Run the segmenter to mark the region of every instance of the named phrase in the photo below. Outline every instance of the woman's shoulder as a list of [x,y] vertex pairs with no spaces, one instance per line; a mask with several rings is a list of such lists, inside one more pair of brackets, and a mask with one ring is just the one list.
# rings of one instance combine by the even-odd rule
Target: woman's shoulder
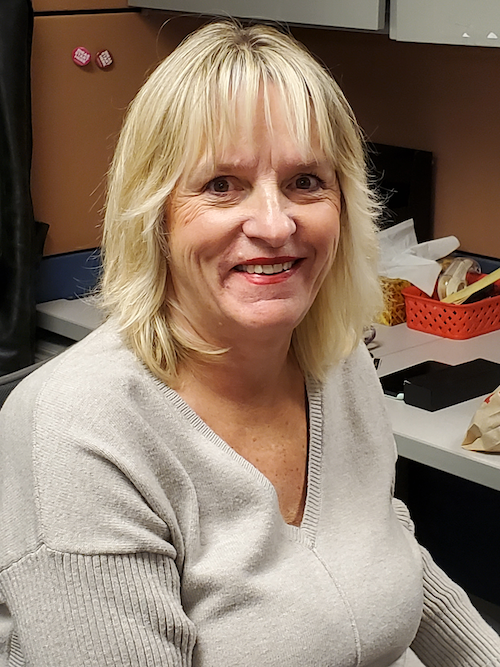
[[168,447],[168,420],[162,418],[167,404],[157,382],[123,343],[113,327],[105,325],[57,357],[47,362],[29,376],[14,390],[0,413],[0,485],[6,489],[4,507],[0,508],[0,515],[23,516],[22,529],[12,528],[6,541],[8,554],[0,552],[0,570],[3,560],[11,562],[42,542],[54,549],[84,553],[151,550],[161,552],[165,535],[177,521],[170,503],[179,500],[175,495],[168,499],[158,484],[157,471],[163,470],[175,480],[185,475],[174,453]]
[[323,399],[326,411],[340,419],[348,419],[354,424],[366,423],[369,432],[382,432],[392,433],[385,406],[383,393],[373,360],[365,344],[361,343],[351,354],[331,369],[323,388]]
[[116,328],[110,323],[106,323],[70,348],[44,364],[21,382],[8,398],[0,414],[0,429],[5,435],[4,449],[29,451],[31,456],[42,460],[82,457],[82,450],[93,451],[98,457],[111,458],[122,456],[133,457],[139,441],[144,439],[147,432],[154,432],[159,420],[168,408],[161,382],[156,380],[124,342]]
[[352,352],[329,370],[325,385],[350,387],[359,391],[367,389],[380,396],[380,383],[378,379],[373,359],[365,344],[362,341]]
[[147,382],[150,376],[139,361],[123,342],[119,333],[111,323],[106,323],[83,339],[43,364],[23,380],[13,391],[6,401],[4,410],[10,415],[36,411],[46,407],[56,412],[61,409],[79,408],[85,411],[85,406],[102,400],[106,397],[118,396],[131,381],[140,382]]

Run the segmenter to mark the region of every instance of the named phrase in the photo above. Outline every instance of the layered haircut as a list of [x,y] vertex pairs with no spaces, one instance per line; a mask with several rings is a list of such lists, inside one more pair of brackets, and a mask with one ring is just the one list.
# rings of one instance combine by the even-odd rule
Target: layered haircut
[[336,258],[307,314],[293,332],[291,347],[304,373],[322,381],[329,366],[350,353],[359,342],[365,325],[370,324],[382,304],[377,269],[376,217],[379,207],[367,182],[362,135],[342,91],[327,71],[292,37],[266,25],[244,27],[232,21],[210,23],[187,37],[154,71],[129,108],[110,171],[103,239],[103,271],[100,290],[103,307],[117,323],[128,343],[153,374],[168,383],[174,383],[180,361],[195,354],[217,359],[225,352],[213,349],[199,336],[181,329],[172,315],[180,306],[168,289],[169,260],[166,203],[180,178],[201,158],[215,161],[224,148],[238,142],[237,128],[246,127],[251,137],[256,106],[263,98],[266,115],[272,133],[269,105],[270,86],[279,93],[291,135],[304,155],[311,152],[312,132],[319,138],[321,149],[336,171],[342,195],[341,230]]

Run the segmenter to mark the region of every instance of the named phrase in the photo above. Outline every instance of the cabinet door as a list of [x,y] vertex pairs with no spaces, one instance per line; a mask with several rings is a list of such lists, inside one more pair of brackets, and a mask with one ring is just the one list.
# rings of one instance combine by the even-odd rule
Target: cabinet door
[[442,44],[453,44],[477,46],[500,46],[500,2],[496,0],[417,0],[391,0],[390,13],[390,37],[399,41],[424,42]]
[[35,13],[62,11],[67,12],[85,10],[107,10],[127,7],[127,0],[32,0],[33,9]]
[[[135,12],[126,11],[114,13],[35,16],[32,62],[33,149],[32,180],[32,194],[36,219],[50,225],[45,250],[48,255],[95,247],[99,245],[106,174],[126,108],[154,65],[177,44],[167,44],[170,32],[158,30],[160,24]],[[73,49],[80,46],[87,48],[93,56],[87,67],[79,67],[72,60]],[[114,64],[108,69],[100,69],[95,63],[95,54],[107,48],[113,56]]]
[[301,0],[246,0],[129,0],[129,5],[184,12],[193,12],[209,15],[227,15],[244,18],[268,19],[300,24],[373,30],[378,30],[384,28],[385,14],[385,0],[314,0],[308,3]]

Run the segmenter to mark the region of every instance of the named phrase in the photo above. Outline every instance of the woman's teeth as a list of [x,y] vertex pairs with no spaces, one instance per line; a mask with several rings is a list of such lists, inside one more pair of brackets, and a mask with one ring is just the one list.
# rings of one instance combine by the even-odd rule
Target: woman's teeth
[[293,265],[293,261],[282,263],[276,264],[254,265],[240,265],[236,266],[236,270],[253,274],[263,274],[270,275],[280,273],[289,270]]

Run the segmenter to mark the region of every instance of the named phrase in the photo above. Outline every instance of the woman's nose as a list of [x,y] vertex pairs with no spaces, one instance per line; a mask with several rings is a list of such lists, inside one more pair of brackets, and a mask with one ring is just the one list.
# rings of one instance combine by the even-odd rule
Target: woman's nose
[[296,225],[290,211],[290,202],[278,187],[269,187],[253,193],[248,202],[249,207],[248,216],[243,225],[243,231],[247,237],[261,239],[274,248],[282,247],[286,242],[296,231]]

